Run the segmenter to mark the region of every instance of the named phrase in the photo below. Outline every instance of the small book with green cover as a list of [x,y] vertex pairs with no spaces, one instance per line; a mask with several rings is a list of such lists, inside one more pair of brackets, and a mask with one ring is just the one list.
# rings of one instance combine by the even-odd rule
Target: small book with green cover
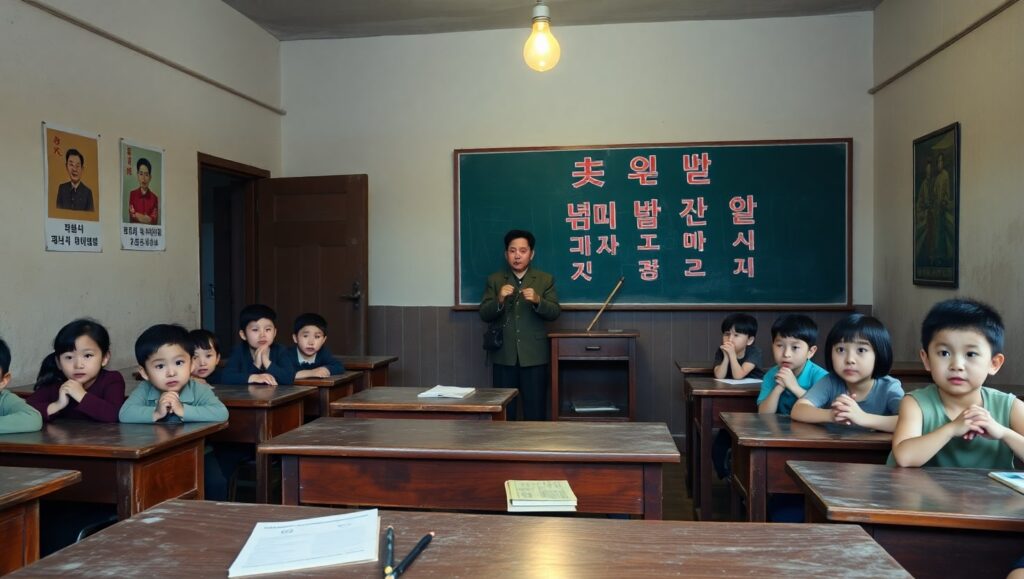
[[561,511],[575,511],[577,504],[577,498],[566,480],[509,480],[505,482],[508,511],[513,512],[527,512],[544,510]]

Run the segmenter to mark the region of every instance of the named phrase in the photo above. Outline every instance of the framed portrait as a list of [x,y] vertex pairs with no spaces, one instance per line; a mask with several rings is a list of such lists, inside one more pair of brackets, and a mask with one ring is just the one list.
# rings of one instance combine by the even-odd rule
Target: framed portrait
[[958,288],[960,140],[960,123],[954,123],[913,140],[913,284]]

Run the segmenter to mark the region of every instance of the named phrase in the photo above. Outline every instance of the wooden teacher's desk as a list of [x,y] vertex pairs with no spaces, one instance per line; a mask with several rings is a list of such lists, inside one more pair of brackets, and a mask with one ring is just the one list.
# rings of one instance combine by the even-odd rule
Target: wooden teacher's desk
[[[214,394],[228,407],[229,417],[227,428],[210,436],[210,441],[252,444],[257,445],[261,442],[300,426],[304,418],[304,401],[308,398],[315,398],[316,389],[311,387],[256,385],[239,386],[235,385],[214,385]],[[257,454],[257,500],[264,503],[269,501],[269,461],[266,455]]]
[[325,417],[330,416],[330,403],[339,398],[349,396],[363,388],[363,373],[358,371],[347,371],[342,374],[329,376],[325,378],[308,378],[295,380],[295,385],[302,386],[315,387],[319,390],[317,396],[306,399],[306,415]]
[[1024,495],[988,477],[988,470],[952,468],[901,468],[864,464],[832,464],[790,461],[787,469],[805,494],[807,505],[805,512],[808,521],[859,524],[904,567],[916,577],[1005,577],[1011,566],[1024,552]]
[[331,403],[332,415],[350,418],[409,418],[475,420],[506,420],[508,405],[518,393],[518,389],[496,388],[477,388],[476,391],[464,398],[422,398],[417,395],[428,388],[389,387],[387,388],[372,388],[335,401]]
[[351,355],[338,355],[334,357],[342,362],[346,370],[363,372],[364,389],[373,387],[390,385],[389,372],[389,366],[398,360],[398,356],[383,355],[373,356]]
[[[679,521],[642,521],[429,512],[380,511],[381,544],[385,527],[395,528],[396,555],[402,556],[424,535],[433,530],[437,535],[409,569],[409,578],[487,577],[497,579],[532,577],[723,577],[778,577],[789,576],[835,578],[903,579],[911,577],[858,527],[842,525],[757,525]],[[12,577],[92,577],[98,569],[136,573],[164,570],[183,577],[224,577],[257,522],[273,522],[334,515],[344,511],[319,507],[274,506],[172,500],[43,559]],[[381,577],[382,562],[310,569],[282,576],[353,578]]]
[[712,493],[713,471],[711,458],[713,437],[713,430],[724,427],[720,417],[721,412],[757,412],[756,400],[762,383],[731,384],[704,377],[686,377],[684,384],[684,396],[687,401],[687,467],[692,477],[693,501],[696,520],[712,520]]
[[510,479],[567,480],[578,498],[578,512],[631,514],[657,520],[662,517],[662,464],[679,462],[680,456],[666,425],[659,423],[509,422],[449,420],[390,420],[321,418],[260,445],[259,452],[282,456],[283,503],[386,506],[491,511],[506,511],[505,481]]
[[81,481],[81,473],[74,471],[33,468],[0,467],[0,541],[0,576],[35,561],[39,558],[39,498]]
[[892,433],[870,431],[854,426],[844,426],[832,424],[810,424],[793,421],[789,417],[772,414],[740,413],[723,413],[721,417],[732,438],[733,460],[732,487],[735,507],[737,498],[745,498],[747,506],[747,520],[754,522],[765,522],[767,497],[769,493],[801,493],[800,489],[785,470],[786,460],[804,460],[830,462],[863,462],[879,464],[884,463],[891,449]]
[[38,432],[0,435],[0,465],[67,469],[81,471],[81,483],[56,492],[51,498],[88,502],[116,504],[119,518],[124,518],[170,498],[203,498],[203,482],[204,438],[227,427],[227,423],[191,423],[172,425],[127,424],[64,420],[47,424]]

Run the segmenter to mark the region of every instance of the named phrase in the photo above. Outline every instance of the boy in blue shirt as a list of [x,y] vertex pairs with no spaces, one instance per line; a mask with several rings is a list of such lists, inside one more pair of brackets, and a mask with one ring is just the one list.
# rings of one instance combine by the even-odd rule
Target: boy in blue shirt
[[146,423],[221,422],[228,419],[228,412],[225,406],[214,394],[209,386],[196,381],[191,377],[192,350],[193,344],[186,329],[178,325],[160,324],[150,327],[141,334],[134,345],[140,373],[144,380],[134,390],[121,408],[119,414],[120,421],[127,423]]
[[771,327],[773,357],[776,363],[764,376],[760,393],[757,401],[759,413],[789,415],[794,404],[815,382],[828,375],[825,370],[810,360],[816,351],[817,327],[812,319],[803,314],[790,314],[779,317]]
[[286,357],[294,364],[295,374],[295,379],[310,378],[323,378],[333,375],[341,374],[345,371],[342,363],[334,357],[325,345],[327,338],[327,322],[323,317],[315,313],[304,313],[297,317],[294,323],[292,336],[295,346],[286,350]]
[[274,342],[277,334],[276,325],[276,314],[272,308],[262,304],[250,304],[240,311],[239,335],[242,341],[235,347],[221,376],[224,383],[239,385],[257,383],[275,385],[292,384],[294,380],[293,364],[288,359],[284,348]]

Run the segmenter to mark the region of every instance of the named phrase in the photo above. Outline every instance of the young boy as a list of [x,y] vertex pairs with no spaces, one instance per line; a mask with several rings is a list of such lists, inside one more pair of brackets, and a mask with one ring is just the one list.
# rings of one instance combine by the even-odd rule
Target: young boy
[[304,313],[295,319],[292,338],[296,346],[288,349],[286,355],[295,365],[295,379],[308,378],[320,378],[344,373],[344,368],[341,362],[334,358],[325,345],[327,338],[327,322],[323,317],[315,313]]
[[11,379],[11,375],[9,371],[11,362],[11,353],[6,343],[0,338],[0,434],[32,432],[40,430],[42,426],[42,418],[38,411],[29,405],[20,397],[5,390]]
[[217,337],[211,332],[204,329],[196,329],[188,333],[193,345],[192,376],[196,381],[207,385],[221,383],[222,379],[220,368],[221,353]]
[[828,374],[825,370],[810,360],[816,351],[817,327],[813,320],[803,314],[788,314],[778,318],[771,327],[773,357],[776,363],[764,376],[760,393],[757,401],[759,413],[789,415],[794,404],[816,382]]
[[721,326],[722,334],[722,342],[714,355],[714,378],[725,379],[762,378],[765,372],[760,368],[762,361],[762,353],[754,344],[758,327],[757,321],[752,315],[741,313],[733,313],[724,319]]
[[150,327],[141,334],[135,344],[136,359],[140,366],[139,370],[144,380],[134,390],[121,408],[119,415],[121,423],[145,423],[220,422],[228,419],[228,410],[208,386],[197,382],[191,378],[192,344],[186,329],[178,325],[160,324]]
[[[758,326],[757,320],[751,314],[735,313],[727,316],[721,324],[722,342],[714,355],[714,377],[721,379],[763,378],[764,371],[761,367],[762,361],[762,351],[754,345]],[[731,439],[726,429],[720,429],[713,440],[712,447],[712,463],[718,476],[724,480],[731,472]]]
[[908,393],[901,401],[889,464],[916,467],[924,466],[978,468],[1012,470],[1015,455],[1018,461],[1024,460],[1024,403],[1012,395],[982,385],[988,376],[996,374],[1004,362],[1003,346],[1004,326],[998,313],[988,305],[970,299],[950,299],[932,306],[922,325],[920,358],[931,374],[934,384]]
[[240,311],[239,335],[242,341],[234,349],[222,374],[224,384],[245,384],[258,383],[274,385],[294,383],[294,370],[286,355],[284,348],[274,342],[277,332],[275,323],[276,313],[270,307],[260,304],[250,304]]

